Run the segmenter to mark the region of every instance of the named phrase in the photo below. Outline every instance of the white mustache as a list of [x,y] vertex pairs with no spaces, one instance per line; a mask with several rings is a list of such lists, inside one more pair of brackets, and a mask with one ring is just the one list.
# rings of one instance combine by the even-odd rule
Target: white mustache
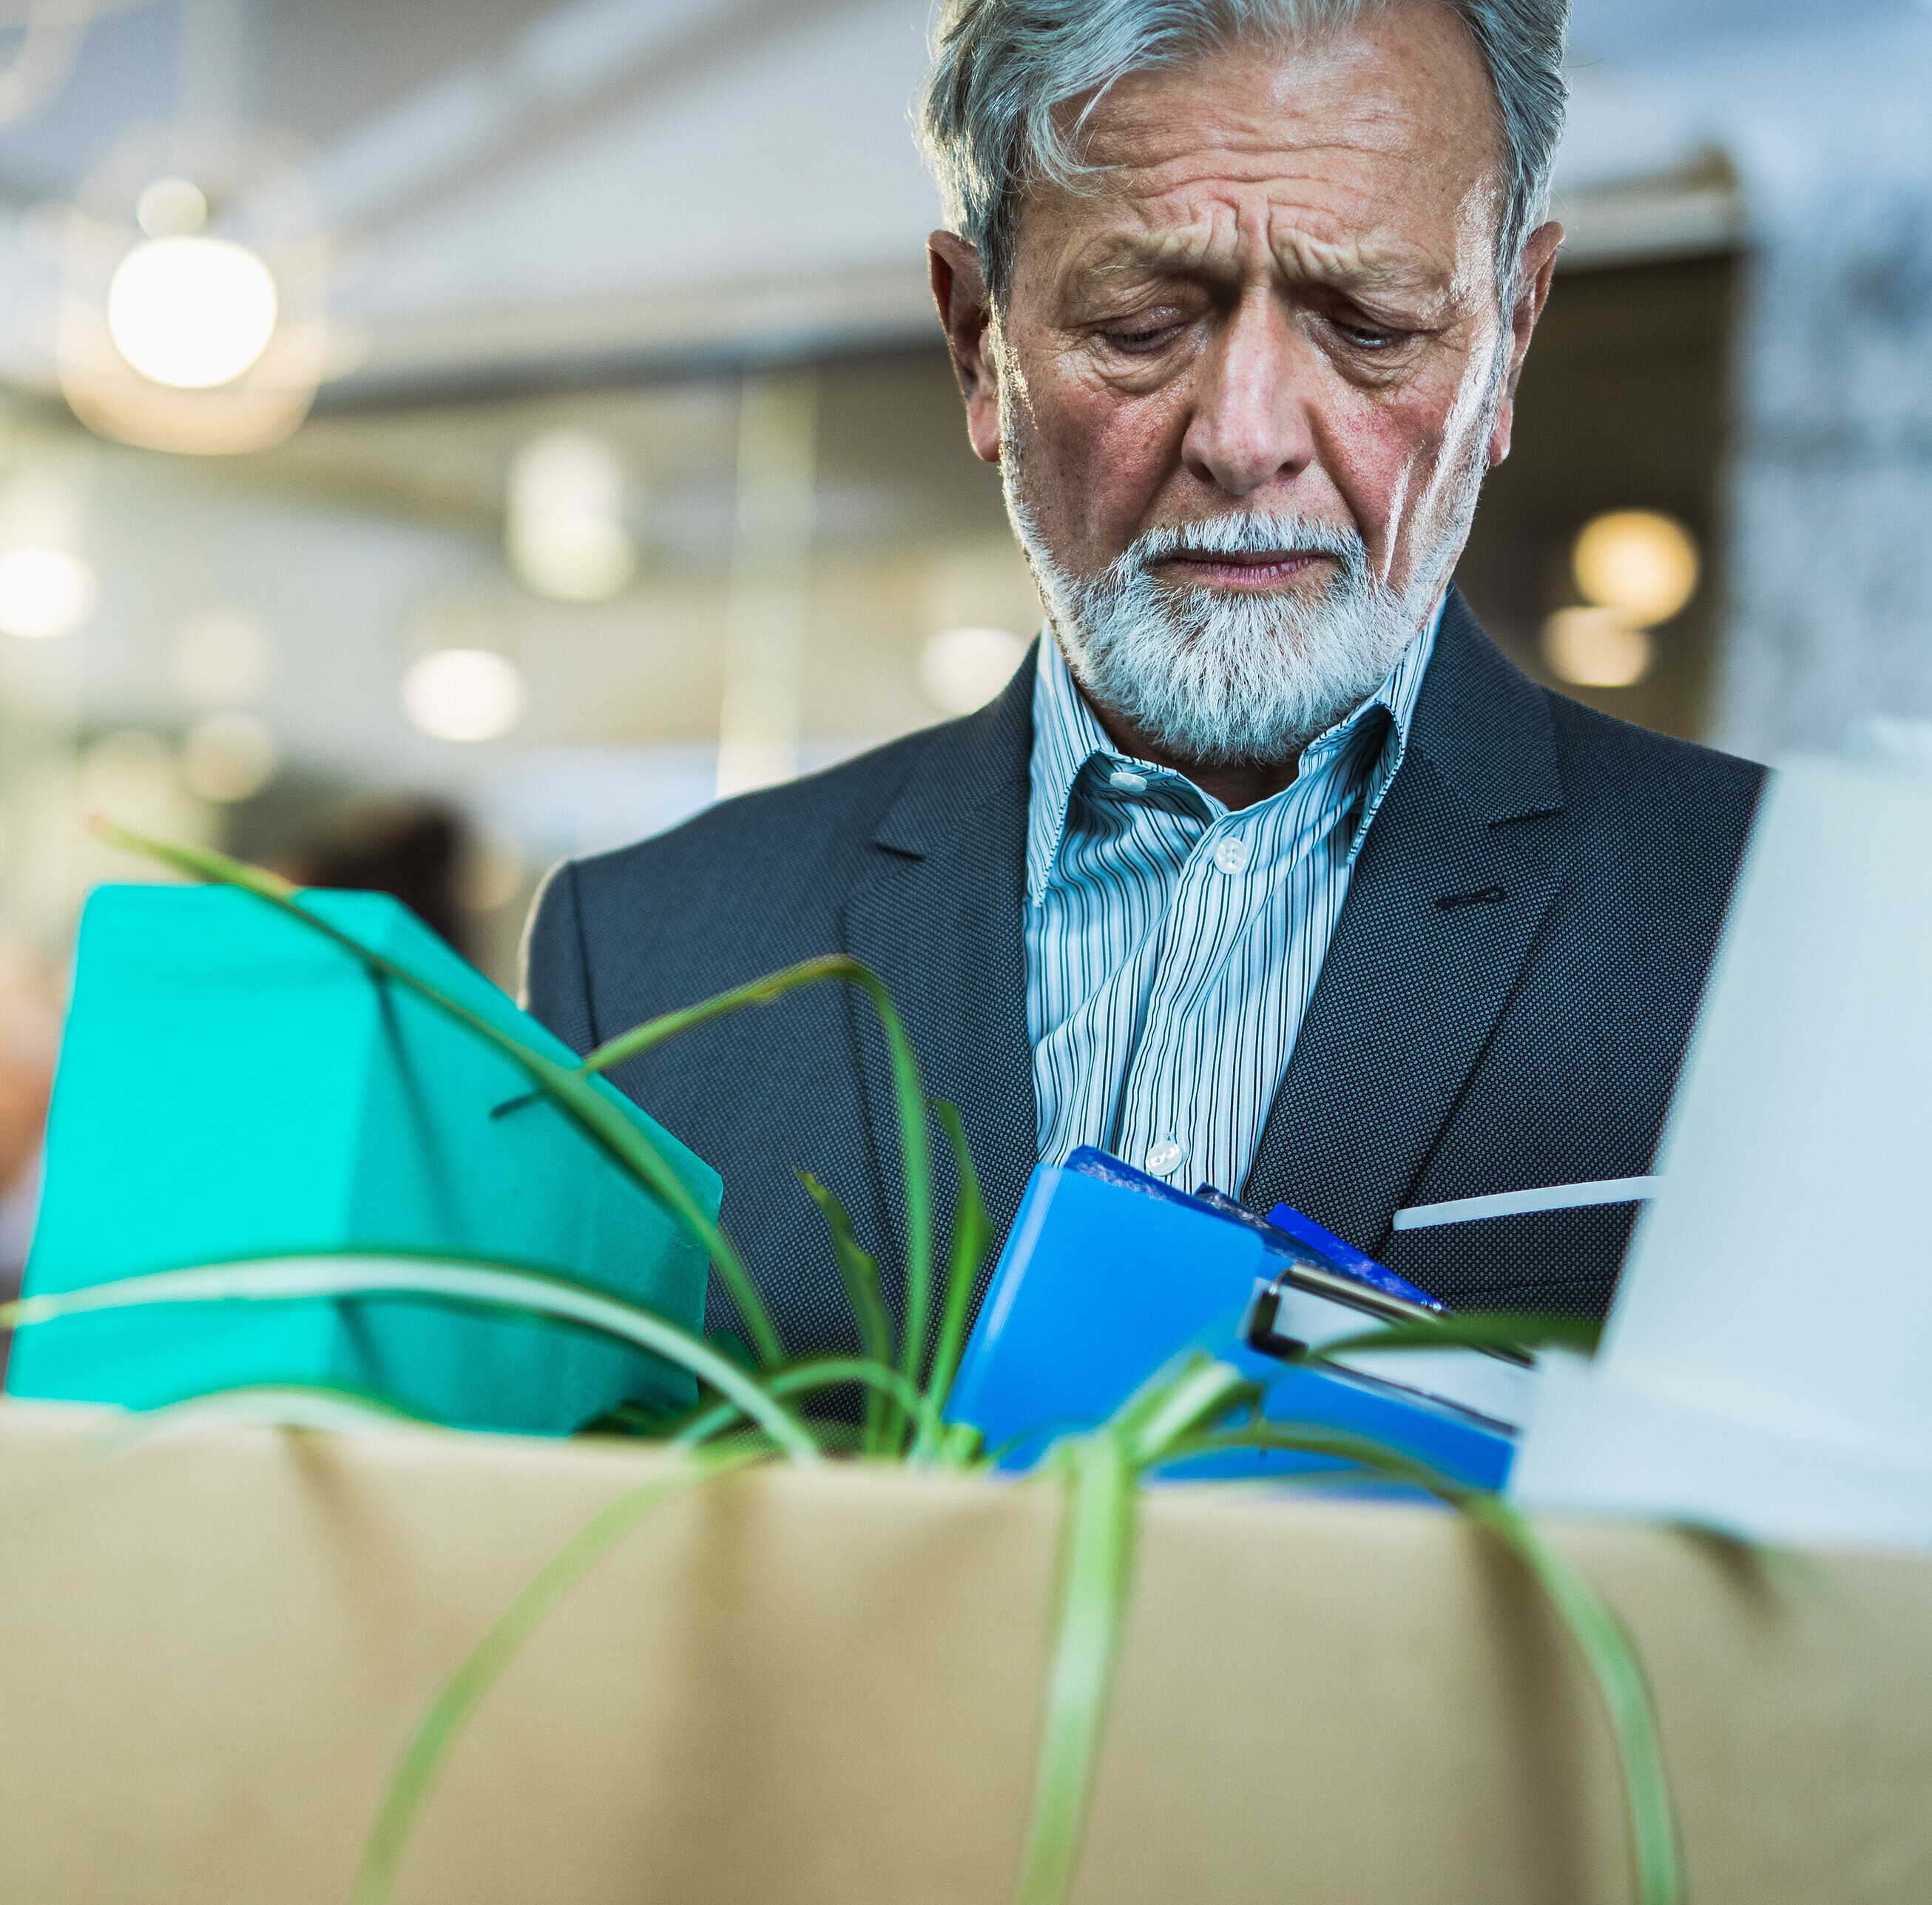
[[1366,545],[1354,530],[1297,514],[1243,513],[1218,515],[1178,524],[1156,526],[1137,538],[1115,566],[1147,568],[1180,555],[1322,555],[1339,558],[1352,576],[1366,574],[1369,566]]

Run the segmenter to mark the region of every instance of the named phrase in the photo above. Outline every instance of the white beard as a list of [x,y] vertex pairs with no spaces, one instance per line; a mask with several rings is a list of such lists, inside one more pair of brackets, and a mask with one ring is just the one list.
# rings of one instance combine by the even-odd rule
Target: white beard
[[[1459,556],[1484,470],[1479,454],[1451,479],[1455,496],[1442,532],[1404,592],[1393,591],[1375,574],[1361,536],[1352,529],[1289,514],[1231,513],[1148,531],[1096,578],[1070,576],[1051,556],[1024,500],[1017,417],[1002,418],[1002,473],[1010,517],[1034,573],[1070,668],[1091,701],[1131,724],[1174,760],[1208,766],[1284,762],[1372,695],[1421,628]],[[1152,567],[1179,552],[1258,555],[1288,550],[1335,556],[1340,568],[1318,592],[1244,594],[1162,584]],[[1488,437],[1486,428],[1472,435],[1479,448]]]

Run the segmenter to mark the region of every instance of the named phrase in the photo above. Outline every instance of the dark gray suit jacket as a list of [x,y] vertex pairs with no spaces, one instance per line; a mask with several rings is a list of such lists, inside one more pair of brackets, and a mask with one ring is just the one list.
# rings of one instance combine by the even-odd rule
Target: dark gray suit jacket
[[[1634,1215],[1629,1206],[1525,1216],[1394,1233],[1398,1208],[1526,1187],[1640,1174],[1648,1169],[1762,780],[1757,766],[1622,724],[1540,688],[1508,662],[1452,592],[1399,772],[1374,821],[1242,1197],[1260,1212],[1283,1199],[1456,1306],[1604,1310]],[[1033,670],[1024,667],[994,704],[794,784],[724,802],[658,838],[557,868],[538,899],[527,950],[530,1008],[580,1052],[638,1022],[811,956],[846,950],[882,975],[908,1022],[931,1091],[958,1105],[998,1230],[1004,1234],[1036,1156],[1034,1094],[1025,1016],[1022,916]],[[723,1174],[725,1219],[794,1351],[854,1341],[821,1222],[795,1176],[808,1168],[836,1190],[883,1265],[899,1261],[897,1156],[886,1051],[862,1000],[844,988],[816,989],[715,1024],[632,1064],[614,1081]]]

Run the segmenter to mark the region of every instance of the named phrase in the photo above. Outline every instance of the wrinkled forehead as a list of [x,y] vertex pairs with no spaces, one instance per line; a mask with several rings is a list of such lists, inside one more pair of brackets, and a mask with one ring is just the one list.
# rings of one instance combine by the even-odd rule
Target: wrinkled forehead
[[1504,147],[1495,94],[1477,50],[1453,13],[1432,3],[1400,4],[1322,39],[1300,44],[1234,44],[1172,65],[1136,71],[1064,110],[1082,170],[1066,180],[1036,179],[1022,198],[1016,235],[1023,271],[1030,253],[1050,252],[1054,271],[1226,270],[1264,250],[1282,271],[1352,286],[1372,278],[1419,297],[1448,290],[1468,274],[1472,257],[1492,268],[1506,206]]
[[1061,278],[1085,280],[1103,290],[1111,280],[1180,277],[1234,285],[1264,269],[1284,283],[1316,286],[1364,300],[1393,299],[1424,322],[1446,316],[1457,291],[1478,288],[1492,260],[1486,238],[1492,226],[1480,203],[1472,208],[1463,242],[1445,254],[1382,226],[1352,231],[1348,220],[1310,209],[1297,194],[1278,203],[1232,208],[1224,202],[1196,208],[1195,216],[1163,224],[1158,211],[1126,202],[1099,203],[1085,230],[1056,260]]

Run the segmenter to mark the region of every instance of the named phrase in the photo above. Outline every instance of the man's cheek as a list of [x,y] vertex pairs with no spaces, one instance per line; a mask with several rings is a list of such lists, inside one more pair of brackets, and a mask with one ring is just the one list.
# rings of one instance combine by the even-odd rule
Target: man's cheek
[[1387,534],[1392,533],[1404,514],[1403,494],[1416,464],[1418,446],[1411,432],[1393,428],[1388,416],[1358,406],[1331,419],[1328,428],[1317,433],[1318,456],[1372,552],[1378,549]]
[[1124,399],[1111,392],[1082,392],[1041,419],[1058,476],[1077,484],[1089,495],[1097,526],[1118,515],[1135,515],[1143,501],[1159,488],[1174,428],[1166,406],[1144,399]]
[[1413,393],[1403,402],[1362,400],[1337,407],[1325,435],[1324,455],[1336,484],[1356,513],[1359,527],[1373,547],[1376,531],[1397,530],[1432,487],[1452,448],[1448,437],[1455,420],[1450,401],[1432,400],[1424,393]]
[[1141,404],[1112,417],[1093,436],[1084,478],[1092,490],[1094,531],[1108,544],[1108,556],[1118,554],[1138,534],[1171,470],[1174,432],[1171,417]]

